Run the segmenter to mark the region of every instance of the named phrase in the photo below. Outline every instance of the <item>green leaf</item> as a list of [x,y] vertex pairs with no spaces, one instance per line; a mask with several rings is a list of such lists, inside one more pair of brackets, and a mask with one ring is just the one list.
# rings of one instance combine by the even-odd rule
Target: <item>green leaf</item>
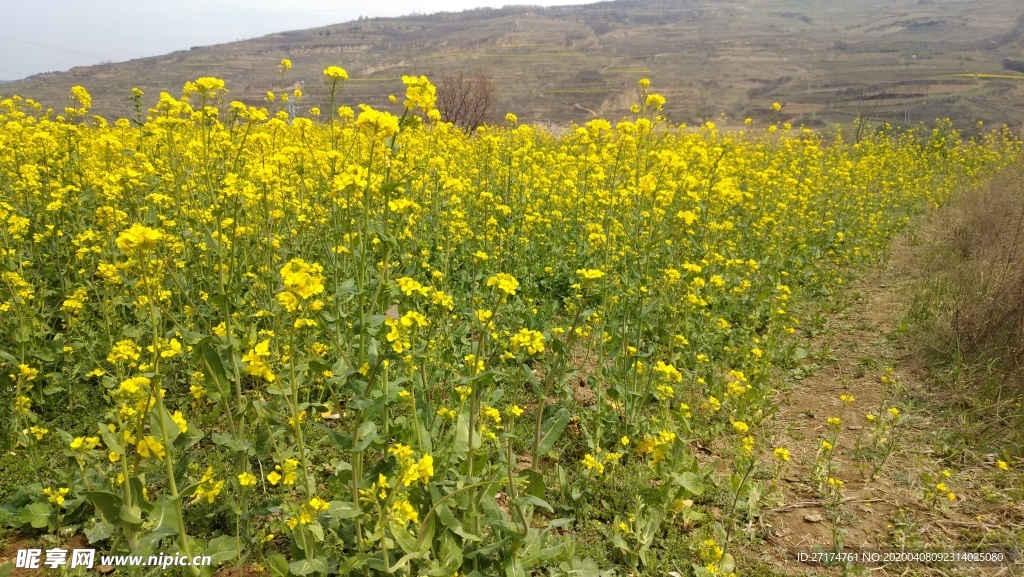
[[459,415],[457,420],[453,450],[454,454],[464,458],[468,454],[469,442],[469,420],[467,414],[464,412]]
[[119,510],[119,516],[121,520],[131,525],[140,525],[142,522],[142,512],[140,507],[136,505],[129,507],[123,503]]
[[[178,425],[174,422],[166,408],[161,404],[156,404],[150,413],[150,427],[154,435],[159,432],[166,430],[167,438],[170,443],[173,443],[180,433]],[[164,430],[161,427],[161,417],[162,418]]]
[[525,469],[519,472],[518,477],[527,479],[527,483],[526,487],[523,491],[524,494],[532,495],[538,498],[543,499],[546,495],[545,479],[543,475],[530,469]]
[[553,507],[542,499],[530,494],[520,495],[516,502],[525,505],[530,505],[548,510],[549,512],[554,513]]
[[[186,431],[180,434],[174,444],[175,449],[179,454],[183,454],[187,450],[195,445],[206,436],[194,423],[189,423]],[[251,453],[251,443],[246,443],[244,447],[250,455]]]
[[364,418],[371,419],[380,414],[387,404],[395,398],[397,398],[398,390],[392,390],[389,395],[386,396],[375,391],[376,396],[367,406],[364,412]]
[[516,556],[505,560],[503,564],[503,568],[505,572],[505,577],[526,577],[526,573]]
[[697,474],[690,472],[685,472],[680,474],[672,474],[675,481],[687,491],[694,495],[701,495],[704,489],[703,484],[703,477]]
[[[197,482],[193,482],[193,483],[186,485],[181,489],[179,491],[179,499],[187,499],[193,496],[194,494],[201,485],[201,483]],[[183,482],[185,478],[182,478],[178,483]],[[179,488],[181,485],[179,484]]]
[[119,514],[122,503],[121,497],[110,492],[100,491],[87,491],[83,493],[107,522],[115,526],[120,526]]
[[365,566],[367,561],[370,559],[370,555],[363,553],[355,553],[348,556],[346,560],[339,565],[338,569],[338,573],[342,575],[347,575],[357,568]]
[[16,516],[20,509],[32,502],[32,496],[38,494],[42,491],[42,487],[40,483],[35,483],[25,487],[21,487],[10,499],[7,503],[0,504],[0,512],[5,513],[9,515]]
[[326,573],[326,566],[322,560],[318,559],[312,560],[304,559],[302,560],[294,561],[288,564],[288,568],[292,574],[301,576],[316,573]]
[[162,495],[156,500],[153,510],[148,519],[151,523],[155,523],[155,527],[141,537],[134,553],[135,555],[150,556],[161,539],[177,535],[178,531],[175,502],[167,495]]
[[223,446],[235,452],[247,452],[251,445],[250,443],[240,443],[234,436],[229,433],[217,432],[213,432],[210,436],[212,441],[219,446]]
[[602,577],[602,572],[596,563],[592,558],[588,558],[581,560],[577,557],[573,557],[570,567],[566,568],[564,562],[560,567],[564,569],[569,577]]
[[486,521],[488,529],[497,534],[506,534],[512,539],[521,539],[523,535],[522,531],[517,525],[506,518],[500,518],[495,514],[489,516]]
[[627,555],[631,553],[631,548],[625,541],[622,536],[619,532],[615,532],[612,536],[612,542],[614,546]]
[[142,511],[149,512],[153,511],[154,505],[147,500],[144,495],[144,485],[142,480],[138,475],[129,479],[129,484],[131,491],[132,499],[133,503],[139,507]]
[[202,365],[209,389],[213,391],[222,391],[226,394],[230,389],[226,371],[222,359],[213,346],[211,337],[206,337],[195,346],[194,358]]
[[402,568],[406,567],[406,564],[410,561],[414,559],[420,559],[424,557],[428,552],[419,551],[417,552],[409,553],[404,556],[400,559],[394,565],[389,568],[389,572],[393,573],[397,571]]
[[562,343],[561,339],[556,338],[551,341],[552,350],[556,353],[560,354],[564,354],[565,350],[564,344]]
[[510,537],[505,537],[505,538],[466,554],[465,556],[470,559],[477,558],[489,559],[490,557],[498,555],[512,538]]
[[640,489],[638,493],[643,503],[652,506],[656,506],[662,503],[664,499],[660,488],[644,487],[646,488]]
[[371,421],[368,421],[363,423],[358,427],[352,450],[352,452],[358,453],[364,451],[373,441],[376,437],[377,428],[375,423]]
[[412,553],[418,551],[417,541],[413,535],[407,529],[396,524],[391,524],[391,532],[395,540],[405,553]]
[[[395,181],[386,183],[381,186],[381,194],[387,194],[395,190],[404,183],[401,181]],[[394,141],[394,136],[388,138],[388,146],[390,147]],[[380,229],[382,235],[383,233],[383,229]]]
[[548,522],[545,531],[548,531],[554,529],[563,529],[572,526],[575,521],[575,518],[568,517],[570,518],[562,518],[554,519]]
[[494,384],[500,375],[497,371],[491,370],[486,370],[469,379],[469,381],[473,386],[475,391],[479,387],[486,387]]
[[288,563],[285,557],[279,553],[274,552],[267,555],[266,559],[268,568],[272,577],[288,577],[289,570]]
[[43,395],[50,396],[61,392],[65,389],[63,386],[56,384],[49,384],[43,388]]
[[111,533],[106,524],[100,521],[95,521],[86,526],[82,531],[88,540],[89,544],[93,544],[111,537]]
[[739,493],[745,478],[736,473],[733,473],[730,477],[730,485],[734,493]]
[[215,566],[220,563],[234,559],[239,556],[238,540],[233,536],[224,535],[210,540],[204,554],[211,556],[211,565]]
[[536,456],[542,456],[549,452],[563,432],[571,418],[570,414],[565,408],[561,408],[555,415],[543,423],[540,442],[536,450]]
[[358,516],[362,513],[358,508],[354,507],[352,503],[347,501],[330,501],[327,513],[329,516],[339,519],[351,519]]
[[446,570],[445,575],[454,568],[461,567],[464,558],[462,547],[448,534],[443,534],[441,538],[440,557],[443,566]]
[[338,448],[344,450],[349,450],[352,446],[352,436],[347,434],[340,433],[332,429],[321,423],[314,423],[317,427],[327,432],[329,440]]
[[32,503],[21,509],[18,516],[18,521],[25,524],[29,524],[36,529],[47,528],[50,524],[51,516],[54,510],[50,503]]
[[110,451],[123,455],[125,454],[124,450],[120,444],[118,436],[111,432],[107,426],[101,423],[98,425],[98,431],[104,443]]
[[14,568],[14,563],[6,563],[0,567],[0,577],[8,577],[12,572]]
[[423,451],[430,453],[433,451],[433,440],[430,434],[429,425],[431,418],[425,409],[421,406],[418,415],[413,417],[421,422],[415,429],[419,439],[418,439]]
[[541,563],[555,560],[563,556],[567,547],[567,543],[563,542],[553,546],[539,549],[532,553],[528,556],[524,555],[522,561],[524,569],[530,569]]
[[732,555],[727,553],[720,559],[720,565],[721,571],[725,572],[732,573],[735,568],[735,561]]
[[[367,350],[367,362],[371,368],[375,368],[377,365],[377,359],[379,355],[379,341],[375,338],[371,338]],[[381,317],[378,322],[383,323],[384,321],[383,315],[375,315]],[[375,321],[371,316],[371,322]],[[375,371],[369,375],[372,377]]]
[[259,428],[253,437],[253,446],[255,454],[258,457],[262,460],[268,460],[270,457],[272,449],[271,436],[270,431],[266,428]]
[[530,368],[525,363],[521,366],[526,374],[532,390],[534,394],[538,399],[542,399],[544,396],[544,392],[540,383]]
[[447,505],[440,505],[435,509],[436,515],[444,526],[448,527],[451,531],[468,541],[481,542],[483,541],[482,537],[467,531],[460,522],[456,519]]
[[324,541],[324,531],[322,525],[317,521],[316,521],[306,526],[306,530],[310,532],[316,539],[318,543]]
[[428,554],[435,539],[437,527],[439,522],[435,515],[431,517],[418,527],[416,538],[417,538],[417,544],[423,543],[427,545],[420,550],[421,553]]
[[641,529],[640,534],[636,536],[640,542],[644,544],[645,548],[650,546],[653,541],[656,534],[664,517],[664,510],[660,507],[651,507],[651,514],[648,518],[646,523]]

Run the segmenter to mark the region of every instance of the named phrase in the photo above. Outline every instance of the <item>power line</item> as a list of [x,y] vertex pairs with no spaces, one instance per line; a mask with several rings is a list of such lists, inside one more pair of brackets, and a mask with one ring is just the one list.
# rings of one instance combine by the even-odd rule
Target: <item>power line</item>
[[95,55],[62,48],[56,47],[16,38],[0,35],[0,39],[8,40],[51,50],[63,52],[76,55],[99,59],[103,59],[100,57]]

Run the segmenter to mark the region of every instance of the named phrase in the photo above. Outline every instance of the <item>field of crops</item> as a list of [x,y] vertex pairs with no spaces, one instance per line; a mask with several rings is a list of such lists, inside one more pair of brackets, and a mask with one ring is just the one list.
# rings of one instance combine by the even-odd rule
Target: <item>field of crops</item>
[[[4,447],[38,471],[3,509],[28,533],[49,533],[58,544],[77,532],[104,552],[208,554],[224,566],[256,564],[275,574],[525,575],[538,570],[597,576],[584,540],[608,542],[602,565],[644,570],[668,558],[699,575],[731,572],[736,543],[786,467],[790,454],[761,433],[775,411],[772,370],[794,361],[797,305],[837,289],[858,265],[873,261],[913,216],[942,203],[955,189],[1000,167],[1014,144],[1003,134],[966,142],[946,123],[921,132],[868,131],[855,143],[779,124],[735,133],[667,125],[658,114],[664,100],[642,81],[633,118],[614,124],[598,119],[556,136],[506,116],[507,126],[483,128],[470,137],[439,121],[427,78],[405,77],[406,93],[390,109],[343,107],[346,73],[333,66],[324,71],[331,104],[305,118],[289,118],[284,101],[301,93],[271,93],[264,108],[232,102],[222,80],[203,77],[146,111],[136,91],[138,118],[111,123],[89,116],[89,94],[77,86],[66,111],[46,112],[18,97],[0,99],[0,344]],[[817,480],[824,495],[841,489],[830,463]],[[895,407],[877,417],[884,432],[900,415]]]

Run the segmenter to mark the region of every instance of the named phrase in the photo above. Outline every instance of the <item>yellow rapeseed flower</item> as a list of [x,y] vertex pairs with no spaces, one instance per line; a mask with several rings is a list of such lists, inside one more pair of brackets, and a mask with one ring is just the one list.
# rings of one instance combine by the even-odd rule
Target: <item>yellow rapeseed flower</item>
[[163,239],[164,235],[160,231],[138,224],[134,224],[130,228],[119,235],[116,240],[116,244],[122,251],[131,252],[155,247]]
[[496,287],[503,293],[507,295],[515,295],[519,285],[518,281],[512,275],[505,273],[498,273],[498,274],[489,278],[486,284],[489,287]]
[[323,75],[329,79],[338,80],[344,80],[348,79],[348,74],[346,70],[340,67],[336,66],[330,66],[323,70]]

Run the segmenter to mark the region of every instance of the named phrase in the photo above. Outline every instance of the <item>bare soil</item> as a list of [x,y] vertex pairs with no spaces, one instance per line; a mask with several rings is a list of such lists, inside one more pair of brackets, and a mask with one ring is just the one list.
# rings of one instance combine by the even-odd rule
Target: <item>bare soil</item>
[[[844,482],[838,526],[844,552],[949,551],[991,551],[1006,547],[1007,537],[1020,536],[1024,520],[1024,507],[1020,501],[992,499],[992,488],[1008,481],[991,468],[965,466],[959,470],[943,459],[934,443],[934,429],[948,425],[945,416],[929,411],[932,380],[923,356],[907,339],[896,337],[912,275],[913,261],[911,248],[902,240],[895,244],[891,260],[852,284],[838,300],[842,304],[828,314],[824,330],[810,339],[805,365],[818,364],[817,370],[805,378],[782,383],[772,446],[789,448],[792,457],[780,482],[781,504],[765,511],[760,526],[769,548],[751,553],[783,574],[842,574],[842,567],[798,562],[797,552],[836,551],[832,521],[819,488],[811,478],[814,464],[831,416],[842,420],[833,457],[841,464],[835,476]],[[1024,575],[1020,557],[1024,549],[1016,542],[1017,562],[987,565],[959,563],[870,565],[871,575]],[[874,476],[871,465],[854,457],[854,446],[868,440],[866,413],[882,414],[890,407],[898,407],[902,419],[896,427],[894,449]],[[923,473],[938,477],[944,469],[952,473],[946,483],[956,496],[943,507],[925,502]],[[853,395],[853,403],[841,403],[840,395]]]

